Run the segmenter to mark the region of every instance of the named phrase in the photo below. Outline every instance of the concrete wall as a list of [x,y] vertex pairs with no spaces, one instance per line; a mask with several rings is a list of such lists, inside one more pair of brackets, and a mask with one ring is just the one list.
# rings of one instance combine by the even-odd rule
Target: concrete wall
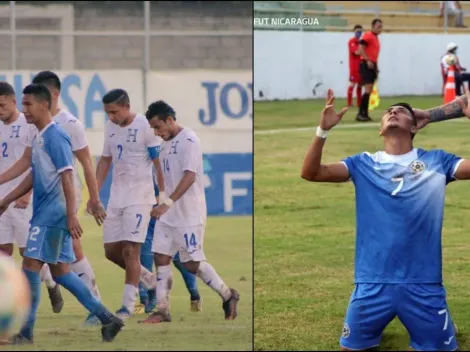
[[[155,37],[151,38],[151,70],[182,69],[252,69],[252,38],[248,36],[232,37]],[[205,30],[248,30],[252,28],[252,3],[240,1],[216,2],[190,1],[158,2],[151,1],[151,29],[156,30],[200,31]],[[75,69],[134,69],[143,67],[144,38],[140,37],[75,37]],[[75,9],[75,29],[100,31],[119,30],[144,30],[143,1],[59,1],[55,4],[73,4]],[[17,40],[17,70],[60,69],[60,41],[58,37],[50,36],[19,36]],[[59,30],[59,22],[43,19],[17,19],[17,30]],[[8,36],[0,35],[0,69],[10,69],[11,41]],[[1,18],[0,29],[9,29],[9,18]],[[35,2],[21,1],[21,5],[28,4],[35,6]],[[45,5],[52,2],[40,2]],[[0,2],[1,6],[8,2]]]

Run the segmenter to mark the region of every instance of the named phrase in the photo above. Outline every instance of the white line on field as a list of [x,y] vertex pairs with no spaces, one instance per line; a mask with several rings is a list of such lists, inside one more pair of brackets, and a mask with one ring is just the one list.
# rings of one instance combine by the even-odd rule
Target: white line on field
[[[316,126],[314,127],[294,128],[280,129],[268,130],[254,131],[254,135],[263,135],[283,133],[290,132],[296,132],[311,131],[316,130]],[[380,123],[356,123],[352,124],[340,124],[333,129],[345,129],[364,128],[379,127]],[[468,119],[461,118],[459,119],[454,119],[441,122],[450,122],[454,123],[457,122],[461,123],[464,122],[469,123]]]

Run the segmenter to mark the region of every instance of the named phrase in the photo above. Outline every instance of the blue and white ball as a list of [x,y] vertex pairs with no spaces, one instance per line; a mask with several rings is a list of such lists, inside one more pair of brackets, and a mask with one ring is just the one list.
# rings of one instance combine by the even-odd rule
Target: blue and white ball
[[10,257],[0,251],[0,340],[4,340],[17,333],[27,320],[30,309],[31,297],[30,287],[26,277],[17,263]]

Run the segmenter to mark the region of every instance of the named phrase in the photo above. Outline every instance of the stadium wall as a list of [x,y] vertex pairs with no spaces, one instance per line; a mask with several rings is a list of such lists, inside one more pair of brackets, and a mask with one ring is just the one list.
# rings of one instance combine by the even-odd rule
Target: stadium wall
[[[101,97],[112,88],[125,87],[131,98],[132,109],[136,112],[144,113],[149,103],[155,100],[163,99],[173,106],[177,114],[177,118],[181,124],[195,130],[201,140],[204,157],[205,185],[209,215],[252,215],[252,72],[245,70],[215,71],[217,70],[157,71],[150,72],[145,79],[141,70],[102,70],[98,71],[56,71],[62,81],[61,105],[78,117],[85,126],[92,154],[98,162],[103,146],[103,130],[107,117],[102,108]],[[36,72],[28,71],[0,72],[0,80],[6,80],[13,85],[17,94],[18,106],[21,110],[21,92],[23,87],[30,82]],[[100,193],[102,201],[106,206],[108,201],[111,179],[111,172]],[[144,98],[144,84],[147,84],[147,96]],[[84,199],[88,199],[88,194],[84,192]]]
[[[347,42],[352,37],[351,33],[319,32],[258,31],[254,31],[254,100],[295,99],[305,99],[325,96],[327,88],[332,88],[338,97],[346,97],[349,75]],[[378,82],[379,96],[418,95],[440,95],[442,90],[442,80],[440,70],[440,58],[445,52],[448,42],[455,42],[460,46],[459,57],[463,67],[469,65],[466,48],[470,48],[470,35],[391,33],[385,33],[380,36],[381,50],[379,61],[380,76]]]

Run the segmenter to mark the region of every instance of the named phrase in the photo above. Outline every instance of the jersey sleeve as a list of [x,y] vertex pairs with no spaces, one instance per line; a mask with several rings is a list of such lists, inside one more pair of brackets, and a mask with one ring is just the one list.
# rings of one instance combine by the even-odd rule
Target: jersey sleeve
[[346,167],[347,168],[349,173],[350,179],[354,182],[357,169],[358,169],[360,162],[360,158],[361,154],[357,154],[345,158],[341,161]]
[[108,123],[105,128],[104,135],[104,143],[103,147],[102,156],[106,157],[110,157],[112,156],[110,147],[109,142],[109,136],[110,132]]
[[182,165],[183,167],[183,171],[190,171],[196,173],[198,169],[202,163],[202,154],[200,145],[198,141],[190,137],[187,137],[184,142],[183,155],[183,161]]
[[23,143],[25,146],[26,147],[32,147],[32,142],[37,132],[37,130],[35,126],[33,125],[29,125],[29,126],[26,138],[25,138]]
[[442,150],[440,152],[441,164],[444,172],[446,176],[446,182],[447,184],[456,180],[455,178],[455,174],[460,164],[463,160],[464,159],[451,153],[448,153]]
[[72,147],[71,142],[67,135],[60,133],[53,133],[48,140],[46,145],[46,149],[47,153],[50,157],[54,166],[59,174],[67,170],[73,170],[73,158]]
[[78,119],[77,119],[72,122],[70,121],[67,123],[71,124],[70,133],[71,143],[72,147],[72,151],[75,151],[80,150],[88,146],[88,143],[84,126],[83,125]]
[[153,128],[150,127],[146,130],[145,135],[145,143],[147,147],[148,153],[151,159],[154,160],[159,157],[161,141],[159,137],[155,135]]

